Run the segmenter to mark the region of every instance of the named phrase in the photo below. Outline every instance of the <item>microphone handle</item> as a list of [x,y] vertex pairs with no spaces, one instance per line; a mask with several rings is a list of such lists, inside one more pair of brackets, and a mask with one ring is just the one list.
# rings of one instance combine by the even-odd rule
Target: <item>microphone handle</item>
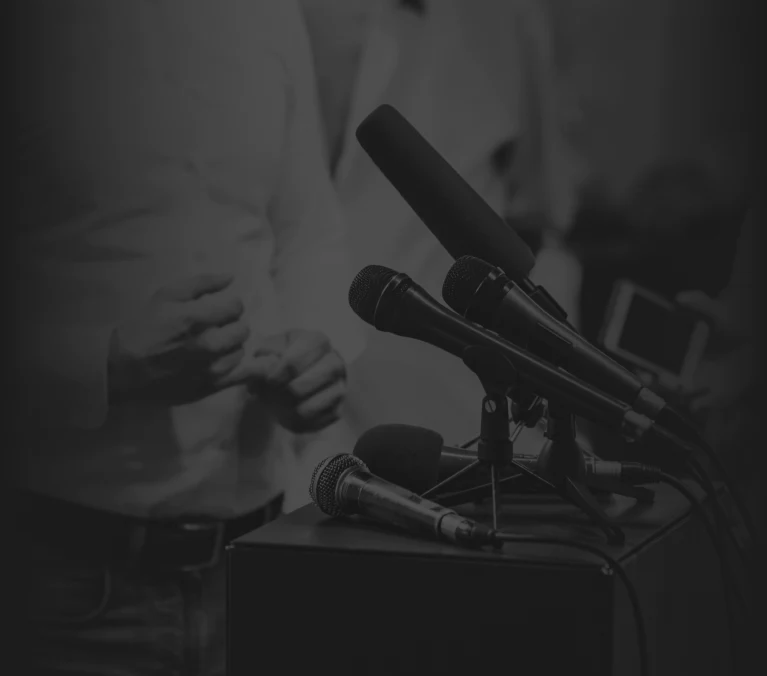
[[404,488],[388,482],[360,468],[350,468],[338,480],[337,501],[345,510],[389,525],[393,525],[417,535],[443,540],[466,546],[479,546],[492,543],[492,530],[459,515],[455,511],[420,497]]
[[567,318],[567,314],[550,293],[542,286],[536,285],[527,277],[520,279],[517,283],[523,292],[544,311],[564,324],[569,328],[577,333],[576,329],[571,325]]

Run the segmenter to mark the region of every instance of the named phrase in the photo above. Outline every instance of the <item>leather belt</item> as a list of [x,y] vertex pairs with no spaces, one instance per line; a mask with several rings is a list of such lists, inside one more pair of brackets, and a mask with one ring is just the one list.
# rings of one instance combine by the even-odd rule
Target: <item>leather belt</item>
[[226,545],[233,540],[270,522],[281,514],[283,499],[282,494],[257,510],[235,518],[222,520],[205,516],[187,516],[177,519],[142,519],[96,509],[57,499],[26,493],[20,501],[20,520],[27,543],[41,542],[80,556],[96,557],[104,563],[125,564],[159,572],[193,572],[216,566]]

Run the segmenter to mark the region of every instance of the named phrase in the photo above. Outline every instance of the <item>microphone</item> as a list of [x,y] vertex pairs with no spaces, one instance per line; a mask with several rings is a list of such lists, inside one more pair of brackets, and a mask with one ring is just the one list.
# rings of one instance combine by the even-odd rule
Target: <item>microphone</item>
[[[463,359],[468,348],[477,347],[489,349],[505,358],[515,370],[515,376],[524,380],[539,395],[567,406],[576,414],[608,427],[617,428],[631,438],[641,437],[652,425],[652,421],[634,411],[626,404],[595,389],[558,367],[542,360],[491,332],[468,321],[453,311],[439,304],[408,276],[382,266],[372,265],[361,270],[352,282],[349,293],[349,305],[359,317],[377,329],[428,343]],[[507,389],[511,390],[516,383],[509,382]]]
[[536,260],[529,248],[513,229],[481,197],[398,111],[387,103],[375,109],[357,128],[356,137],[361,146],[378,168],[452,257],[457,259],[465,255],[473,255],[500,267],[547,312],[565,322],[567,315],[552,296],[542,287],[536,285],[528,278]]
[[373,475],[362,460],[350,454],[340,453],[322,460],[314,470],[310,484],[310,496],[315,505],[324,513],[333,517],[359,515],[381,523],[398,527],[414,534],[447,541],[467,547],[478,547],[495,543],[495,530],[458,515],[455,511],[422,498],[408,490]]
[[[477,452],[445,445],[443,437],[436,432],[421,427],[399,424],[386,424],[371,428],[360,436],[354,448],[353,454],[365,463],[373,474],[420,494],[431,488],[477,460]],[[586,476],[613,478],[630,485],[639,485],[658,482],[661,469],[652,466],[634,462],[607,461],[591,457],[585,457]],[[534,455],[522,455],[514,454],[513,459],[530,470],[536,471],[538,458]],[[451,486],[457,490],[466,486],[459,481]],[[465,485],[471,487],[476,486],[476,481],[468,480]]]
[[530,338],[529,347],[539,356],[560,364],[595,387],[627,403],[637,412],[654,420],[667,402],[646,387],[635,375],[600,351],[570,326],[557,320],[538,306],[501,269],[473,256],[465,256],[458,259],[447,274],[442,291],[443,298],[449,307],[470,321],[475,322],[513,342],[526,344]]

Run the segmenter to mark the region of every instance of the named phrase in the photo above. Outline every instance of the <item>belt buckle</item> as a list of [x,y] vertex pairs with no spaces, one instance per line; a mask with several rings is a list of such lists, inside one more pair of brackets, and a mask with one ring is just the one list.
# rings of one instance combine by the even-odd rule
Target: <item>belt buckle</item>
[[[143,525],[134,532],[131,548],[138,563],[157,569],[176,572],[195,572],[214,567],[219,563],[224,543],[226,523],[219,520],[205,520],[191,521]],[[174,537],[189,535],[192,542],[191,549],[199,545],[199,540],[195,543],[195,535],[199,538],[206,533],[212,533],[211,547],[206,555],[190,563],[180,562],[169,563],[163,556],[163,550],[170,554],[175,548],[173,541]],[[163,530],[170,536],[162,537]],[[161,536],[156,539],[157,533]]]
[[199,563],[195,563],[179,566],[180,572],[194,572],[205,569],[212,568],[218,565],[223,547],[225,531],[225,523],[222,521],[214,521],[212,522],[182,522],[181,526],[182,530],[191,533],[205,531],[214,531],[213,548],[209,556]]

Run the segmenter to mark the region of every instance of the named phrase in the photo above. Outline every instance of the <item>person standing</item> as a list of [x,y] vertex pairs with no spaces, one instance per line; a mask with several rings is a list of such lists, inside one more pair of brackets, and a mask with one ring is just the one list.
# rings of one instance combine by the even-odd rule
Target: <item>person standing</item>
[[[562,134],[546,19],[531,2],[447,0],[419,2],[384,0],[301,0],[315,59],[326,143],[325,157],[345,213],[356,269],[378,263],[406,273],[439,300],[442,284],[453,260],[361,149],[354,136],[358,124],[379,105],[387,102],[399,110],[498,213],[521,233],[542,239],[542,234],[566,229],[574,206],[578,171]],[[420,425],[441,432],[449,443],[463,443],[478,432],[483,391],[477,378],[456,358],[429,345],[366,328],[368,346],[350,370],[349,395],[340,426],[303,441],[313,449],[306,456],[315,459],[338,448],[352,446],[360,434],[376,424],[397,423]],[[547,241],[533,275],[567,305],[564,292],[576,295],[578,271]],[[520,443],[540,447],[543,437],[532,432],[522,435]],[[308,476],[311,462],[301,471]],[[296,492],[296,506],[304,498]]]
[[345,395],[345,364],[361,350],[363,340],[345,297],[352,278],[338,204],[324,162],[310,49],[298,6],[291,0],[179,0],[126,2],[28,0],[15,7],[19,207],[15,221],[16,371],[22,435],[15,454],[28,622],[35,639],[35,673],[184,674],[225,674],[225,543],[279,515],[295,434],[322,429],[336,421]]

